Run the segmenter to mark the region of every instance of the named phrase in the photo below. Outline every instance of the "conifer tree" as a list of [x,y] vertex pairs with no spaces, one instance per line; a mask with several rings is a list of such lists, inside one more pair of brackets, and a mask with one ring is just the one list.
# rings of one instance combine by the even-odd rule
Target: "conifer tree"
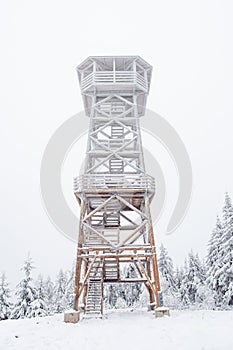
[[31,273],[32,269],[34,268],[33,265],[32,258],[28,257],[23,266],[21,270],[23,271],[24,275],[22,281],[18,284],[16,292],[17,298],[17,300],[14,306],[11,314],[11,318],[15,318],[15,319],[27,317],[31,317],[32,313],[32,302],[35,300],[36,296],[36,289],[33,287]]
[[6,280],[5,274],[3,273],[0,278],[0,320],[4,320],[9,318],[10,316],[11,310],[10,295],[10,291],[8,282]]
[[188,272],[187,279],[187,287],[189,299],[191,304],[193,304],[197,302],[197,297],[199,293],[199,289],[204,286],[205,282],[205,275],[203,267],[201,266],[201,262],[197,253],[196,255],[191,251],[188,256],[188,263],[187,267],[188,269],[187,274]]
[[45,297],[44,284],[42,275],[39,275],[37,280],[36,283],[36,292],[35,299],[31,304],[31,311],[28,317],[47,316],[48,314],[48,309],[45,301]]
[[74,292],[74,288],[75,270],[74,265],[73,265],[71,270],[69,271],[67,271],[67,277],[66,294],[66,308],[74,308],[74,301],[75,297]]
[[184,275],[183,267],[179,268],[180,267],[176,267],[174,277],[176,289],[179,291],[181,287],[182,282]]
[[[142,287],[141,283],[134,282],[136,283],[130,282],[132,283],[126,283],[124,287],[125,288],[121,288],[120,295],[124,297],[123,298],[125,301],[127,306],[129,307],[133,307],[139,302],[140,296],[142,292]],[[133,264],[129,264],[126,268],[125,273],[125,279],[134,279],[138,278],[138,274],[136,270],[136,268]]]
[[47,306],[48,314],[52,316],[55,311],[55,289],[54,283],[52,281],[50,276],[49,275],[44,283],[44,286],[45,302]]
[[189,307],[190,303],[189,292],[188,288],[189,282],[189,276],[188,263],[186,258],[185,257],[184,264],[183,273],[183,277],[181,282],[179,294],[180,294],[180,299],[184,307]]
[[227,192],[225,196],[225,201],[223,209],[223,224],[222,228],[223,230],[222,235],[220,241],[220,246],[219,257],[220,267],[218,271],[219,283],[220,290],[222,295],[223,305],[227,306],[228,305],[233,305],[233,208],[230,197]]
[[160,253],[158,261],[159,269],[160,273],[160,277],[164,303],[169,306],[174,308],[177,307],[178,301],[178,290],[176,286],[175,276],[172,259],[171,258],[168,254],[167,250],[162,244],[160,247]]
[[177,290],[176,289],[174,275],[173,263],[171,258],[169,256],[166,248],[161,243],[160,249],[160,253],[158,261],[159,269],[161,277],[164,283],[164,287],[173,291]]
[[62,269],[60,269],[55,284],[55,298],[54,302],[55,302],[54,308],[54,312],[56,313],[60,313],[64,311],[67,307],[66,291],[67,285],[67,276],[65,272],[64,273]]
[[219,279],[220,277],[219,272],[222,266],[222,261],[220,257],[220,244],[223,231],[222,228],[222,224],[218,216],[217,218],[216,225],[213,231],[210,239],[208,245],[208,250],[206,263],[207,265],[207,283],[211,291],[212,291],[216,306],[217,305],[221,305],[222,301],[222,294],[221,289],[219,285]]

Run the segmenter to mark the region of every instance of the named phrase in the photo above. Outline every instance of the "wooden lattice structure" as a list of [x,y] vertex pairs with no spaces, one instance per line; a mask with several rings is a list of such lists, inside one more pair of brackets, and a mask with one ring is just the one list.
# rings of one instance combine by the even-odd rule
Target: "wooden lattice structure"
[[[74,189],[75,195],[81,207],[78,241],[75,283],[75,310],[79,310],[80,304],[84,304],[84,311],[86,315],[101,316],[103,312],[103,283],[140,282],[144,283],[149,293],[151,309],[162,306],[156,251],[150,209],[150,204],[155,192],[155,185],[154,178],[146,174],[144,163],[139,122],[139,118],[144,115],[147,97],[150,85],[152,67],[139,56],[121,56],[109,57],[90,57],[80,64],[77,69],[86,113],[90,118],[90,124],[84,174],[74,179]],[[134,264],[139,277],[132,279],[122,279],[120,266],[126,263]]]

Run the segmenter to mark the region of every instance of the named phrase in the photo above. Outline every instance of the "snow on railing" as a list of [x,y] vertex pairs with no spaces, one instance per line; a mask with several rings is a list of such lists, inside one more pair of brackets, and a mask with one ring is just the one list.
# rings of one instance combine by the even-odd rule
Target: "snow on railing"
[[131,71],[96,71],[98,72],[93,72],[88,75],[81,80],[81,87],[83,91],[89,89],[92,85],[99,84],[136,84],[140,86],[141,88],[147,92],[148,88],[148,84],[147,79],[137,72]]
[[129,175],[107,174],[91,174],[89,175],[82,175],[78,177],[74,178],[74,192],[78,192],[88,190],[114,189],[124,189],[147,190],[153,192],[155,191],[155,183],[154,178],[148,175]]

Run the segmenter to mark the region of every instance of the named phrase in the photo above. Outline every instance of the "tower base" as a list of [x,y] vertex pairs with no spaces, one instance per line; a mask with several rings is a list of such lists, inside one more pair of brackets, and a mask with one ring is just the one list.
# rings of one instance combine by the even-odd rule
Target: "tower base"
[[64,322],[67,323],[78,323],[80,319],[80,311],[70,310],[72,311],[68,311],[64,313]]
[[155,310],[155,317],[157,318],[159,317],[170,316],[170,309],[166,307],[157,307]]

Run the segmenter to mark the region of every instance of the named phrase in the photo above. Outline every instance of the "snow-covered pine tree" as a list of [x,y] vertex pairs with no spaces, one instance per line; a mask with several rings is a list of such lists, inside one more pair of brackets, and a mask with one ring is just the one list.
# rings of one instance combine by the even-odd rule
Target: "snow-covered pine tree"
[[173,263],[171,258],[168,254],[167,249],[163,246],[165,245],[161,244],[160,249],[160,253],[158,261],[159,269],[161,278],[162,278],[166,285],[166,288],[173,289],[171,290],[176,290],[174,275]]
[[183,267],[179,268],[180,267],[176,267],[174,277],[176,289],[179,291],[181,287],[182,281],[184,276],[184,272]]
[[36,289],[33,287],[32,282],[31,272],[34,267],[33,265],[32,258],[28,257],[23,266],[21,270],[24,272],[24,276],[22,280],[17,286],[16,294],[17,296],[17,300],[12,310],[11,314],[11,318],[17,319],[19,318],[30,317],[32,310],[32,302],[35,300],[36,296]]
[[104,291],[105,297],[105,304],[106,308],[112,309],[117,307],[117,302],[121,294],[121,286],[118,284],[108,284],[106,285],[105,286],[105,293]]
[[[136,283],[130,282],[132,283],[125,283],[124,288],[122,288],[120,295],[122,296],[126,303],[127,307],[133,307],[139,302],[140,296],[142,293],[142,284],[140,283],[134,282]],[[126,267],[124,274],[125,274],[124,278],[127,279],[134,279],[138,278],[138,274],[136,270],[136,267],[132,264],[128,264]]]
[[66,294],[66,308],[71,309],[69,308],[74,308],[74,298],[75,300],[74,288],[75,270],[75,265],[73,265],[71,270],[69,271],[67,271],[67,277]]
[[197,304],[203,302],[205,297],[204,297],[203,293],[204,289],[206,276],[205,275],[205,270],[201,261],[198,255],[199,254],[195,254],[191,251],[188,256],[188,264],[187,266],[188,270],[187,279],[187,284],[188,296],[191,304]]
[[55,296],[54,301],[54,312],[56,313],[60,313],[64,311],[67,307],[66,288],[67,290],[67,276],[65,272],[64,273],[62,269],[60,269],[55,283],[54,296]]
[[192,250],[188,255],[188,286],[189,298],[191,303],[194,304],[196,300],[197,287],[196,273],[195,255],[194,254]]
[[209,300],[209,304],[212,305],[212,296],[210,299],[210,290],[206,282],[206,270],[205,261],[200,259],[198,254],[197,253],[194,257],[195,277],[194,283],[195,282],[197,286],[196,290],[195,301],[196,305],[203,306],[207,306]]
[[223,300],[223,305],[227,306],[228,305],[233,305],[233,208],[230,197],[227,192],[225,196],[225,201],[223,209],[223,223],[222,230],[223,230],[220,242],[220,253],[219,251],[220,267],[218,273],[219,281],[219,285],[221,292]]
[[160,271],[161,287],[162,287],[164,303],[169,306],[172,307],[176,307],[178,302],[177,297],[177,290],[175,281],[175,277],[172,259],[171,258],[168,254],[167,249],[161,243],[160,249],[160,253],[158,261],[159,271]]
[[206,281],[209,287],[212,292],[214,300],[216,305],[219,306],[222,304],[222,293],[221,289],[219,285],[219,276],[220,278],[219,272],[222,266],[222,259],[220,259],[220,244],[222,236],[223,231],[222,229],[222,225],[220,220],[217,216],[216,225],[213,231],[210,239],[208,243],[208,250],[206,262],[207,268],[206,275],[207,277]]
[[45,301],[47,306],[48,312],[49,315],[53,315],[53,314],[55,311],[55,307],[54,302],[55,298],[54,291],[55,287],[53,282],[52,281],[50,276],[48,276],[44,283],[44,287]]
[[10,292],[9,285],[6,279],[6,277],[4,273],[3,272],[0,278],[0,320],[4,320],[9,318],[11,313],[11,308],[12,304],[10,302]]
[[187,259],[185,258],[184,262],[184,266],[182,270],[183,270],[183,276],[180,287],[179,294],[182,305],[187,308],[190,304],[189,292],[188,288],[189,282],[189,272]]
[[42,275],[39,275],[37,280],[36,283],[36,294],[35,299],[31,304],[31,311],[28,317],[47,316],[48,314],[48,309],[45,301],[45,297],[44,284]]
[[[123,283],[117,283],[109,284],[105,285],[105,289],[104,293],[105,297],[105,307],[110,309],[113,308],[121,308],[134,307],[140,303],[141,303],[140,297],[141,297],[143,290],[142,284],[139,282],[131,282],[127,283],[125,282]],[[121,270],[121,275],[122,279],[129,279],[138,278],[138,274],[134,265],[132,264],[126,264]]]

